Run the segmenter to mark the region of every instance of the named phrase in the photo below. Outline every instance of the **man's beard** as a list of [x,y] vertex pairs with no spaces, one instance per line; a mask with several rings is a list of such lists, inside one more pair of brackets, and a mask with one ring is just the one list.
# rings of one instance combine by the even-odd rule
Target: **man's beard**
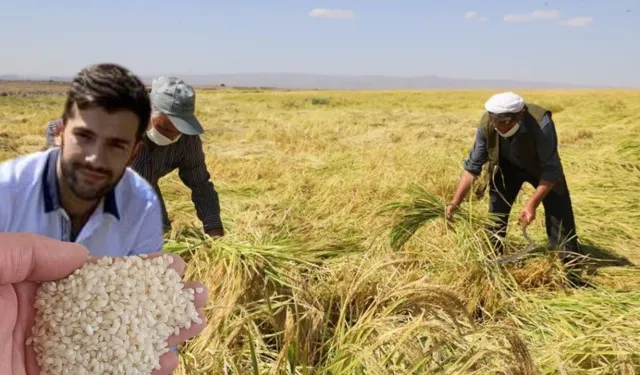
[[[79,198],[86,201],[95,201],[101,199],[112,190],[119,181],[120,177],[114,180],[112,171],[104,169],[97,169],[83,163],[72,161],[65,161],[62,156],[64,148],[63,141],[60,146],[61,158],[60,156],[61,177],[74,195]],[[92,172],[104,174],[106,177],[102,185],[93,187],[86,186],[80,181],[79,170],[86,169]]]

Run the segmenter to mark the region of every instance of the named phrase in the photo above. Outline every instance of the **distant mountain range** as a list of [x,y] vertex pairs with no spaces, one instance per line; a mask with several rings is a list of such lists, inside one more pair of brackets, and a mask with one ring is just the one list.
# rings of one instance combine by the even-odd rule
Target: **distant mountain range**
[[[584,85],[567,83],[489,79],[470,79],[448,78],[433,76],[423,76],[405,77],[374,75],[350,76],[286,73],[247,73],[245,74],[210,74],[204,75],[182,74],[168,74],[178,76],[194,86],[217,86],[266,87],[289,89],[336,89],[359,90],[412,89],[535,89],[570,88],[626,88],[618,86],[594,85]],[[0,75],[0,80],[22,81],[26,80],[39,81],[69,81],[71,77],[50,76]],[[145,82],[150,83],[154,76],[140,76]]]

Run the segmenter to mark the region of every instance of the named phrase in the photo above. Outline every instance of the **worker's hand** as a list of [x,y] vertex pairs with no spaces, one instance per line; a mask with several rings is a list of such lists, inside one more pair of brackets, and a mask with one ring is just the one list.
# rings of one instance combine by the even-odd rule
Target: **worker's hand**
[[451,203],[447,205],[445,211],[445,217],[448,221],[452,221],[453,219],[453,214],[457,211],[459,207],[458,205],[454,203]]
[[519,223],[523,226],[527,226],[535,219],[536,213],[536,208],[531,206],[532,205],[527,204],[522,210],[519,217]]
[[40,373],[36,360],[36,355],[31,346],[26,346],[25,341],[31,334],[35,312],[34,303],[39,284],[36,282],[56,280],[67,277],[87,262],[89,253],[83,246],[75,243],[58,241],[43,236],[26,233],[0,233],[0,309],[2,317],[0,321],[0,374],[25,375],[36,375]]
[[222,237],[224,236],[224,232],[223,228],[213,228],[207,232],[208,235],[213,238]]
[[[38,282],[58,280],[68,276],[89,261],[87,248],[75,243],[59,241],[39,235],[24,233],[0,233],[0,310],[2,314],[0,321],[0,374],[25,375],[38,375],[40,371],[37,365],[35,353],[32,346],[25,346],[26,339],[30,334],[34,322],[35,310],[33,306],[39,285]],[[206,323],[202,309],[207,299],[208,293],[203,284],[196,282],[185,282],[185,288],[203,288],[204,292],[195,294],[194,304],[200,315],[201,324],[192,324],[189,329],[183,329],[176,335],[169,337],[168,342],[169,347],[176,346],[194,337],[204,329]],[[155,375],[169,375],[178,367],[178,355],[172,351],[161,356],[160,361],[162,369],[151,373]],[[185,265],[181,257],[172,254],[174,260],[172,266],[182,277]],[[149,254],[149,258],[161,255],[161,253]]]

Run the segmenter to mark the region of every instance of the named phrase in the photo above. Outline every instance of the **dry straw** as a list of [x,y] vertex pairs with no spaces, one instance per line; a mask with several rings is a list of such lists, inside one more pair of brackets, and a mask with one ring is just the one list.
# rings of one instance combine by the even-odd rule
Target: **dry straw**
[[[175,375],[204,374],[350,375],[355,374],[454,374],[640,375],[639,271],[627,263],[640,263],[640,91],[519,91],[526,99],[553,109],[563,165],[570,186],[580,240],[589,253],[594,273],[583,276],[597,286],[584,291],[568,285],[563,267],[554,257],[537,253],[522,263],[494,266],[482,227],[487,213],[487,197],[466,203],[450,225],[442,217],[472,143],[483,103],[494,91],[418,91],[357,92],[246,90],[199,90],[198,116],[208,129],[202,137],[208,168],[221,199],[222,216],[227,234],[221,241],[210,242],[203,237],[190,192],[175,171],[159,181],[174,229],[164,249],[180,253],[188,263],[184,278],[202,280],[216,301],[204,307],[207,325],[202,333],[180,348],[180,364]],[[58,115],[65,97],[0,97],[0,157],[7,158],[42,147],[44,124]],[[546,241],[542,206],[528,233],[541,248]],[[508,255],[527,245],[511,224],[506,243]],[[534,190],[527,185],[515,201],[514,217]],[[389,215],[375,215],[387,202],[399,202]],[[390,246],[389,233],[394,227],[398,236],[400,247]],[[414,184],[423,188],[404,195],[405,188]],[[425,193],[437,198],[430,204]]]

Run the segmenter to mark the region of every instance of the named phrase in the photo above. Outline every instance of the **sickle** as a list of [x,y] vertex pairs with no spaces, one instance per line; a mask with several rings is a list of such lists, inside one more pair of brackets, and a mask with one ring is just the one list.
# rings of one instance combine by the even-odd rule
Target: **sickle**
[[515,253],[511,255],[501,257],[494,261],[495,263],[500,264],[508,263],[516,261],[521,259],[525,257],[535,249],[535,243],[529,236],[527,232],[526,226],[523,226],[522,232],[523,236],[528,243],[527,247],[523,251]]

